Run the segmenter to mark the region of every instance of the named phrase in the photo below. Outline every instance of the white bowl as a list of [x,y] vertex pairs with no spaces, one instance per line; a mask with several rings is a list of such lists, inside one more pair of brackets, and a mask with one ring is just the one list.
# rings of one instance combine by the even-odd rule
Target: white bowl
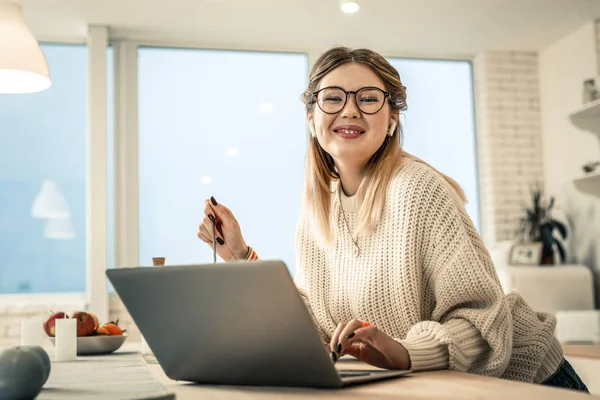
[[[77,355],[109,354],[120,348],[127,338],[127,334],[125,333],[122,335],[107,335],[109,336],[102,335],[78,337],[77,340]],[[54,336],[49,338],[53,345],[55,344],[55,340]]]

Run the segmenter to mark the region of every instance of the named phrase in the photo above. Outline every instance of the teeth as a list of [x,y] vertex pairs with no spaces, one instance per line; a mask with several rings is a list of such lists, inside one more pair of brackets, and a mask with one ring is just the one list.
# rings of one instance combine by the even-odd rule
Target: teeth
[[361,132],[356,130],[340,129],[337,130],[338,133],[351,134],[360,134]]

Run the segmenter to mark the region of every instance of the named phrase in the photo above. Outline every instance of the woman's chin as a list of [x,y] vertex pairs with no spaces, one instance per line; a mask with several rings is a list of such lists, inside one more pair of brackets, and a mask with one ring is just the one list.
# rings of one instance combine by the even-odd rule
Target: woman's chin
[[337,147],[330,152],[327,152],[337,161],[350,162],[355,163],[361,163],[365,160],[370,158],[370,155],[365,151],[364,147],[357,147],[351,148],[347,146],[340,146],[342,147]]

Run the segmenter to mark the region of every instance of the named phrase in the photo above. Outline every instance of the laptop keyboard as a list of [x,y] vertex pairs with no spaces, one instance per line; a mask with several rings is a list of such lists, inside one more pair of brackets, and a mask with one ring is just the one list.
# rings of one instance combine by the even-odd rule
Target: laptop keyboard
[[369,371],[365,371],[347,370],[338,370],[339,375],[343,378],[346,377],[354,377],[367,376],[371,374],[373,372]]

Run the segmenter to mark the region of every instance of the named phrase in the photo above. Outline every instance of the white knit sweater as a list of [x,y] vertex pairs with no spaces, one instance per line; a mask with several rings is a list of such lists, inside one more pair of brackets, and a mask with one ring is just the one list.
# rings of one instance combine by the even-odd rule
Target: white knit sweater
[[301,216],[296,238],[297,260],[295,282],[324,341],[329,341],[338,323],[356,319],[368,321],[402,344],[409,352],[412,370],[452,369],[522,381],[540,383],[554,373],[562,360],[561,347],[553,335],[555,320],[553,316],[535,312],[516,294],[504,295],[490,257],[456,193],[440,175],[421,162],[408,159],[389,185],[381,221],[373,234],[358,237],[360,253],[358,257],[339,206],[343,206],[351,229],[356,225],[357,207],[352,197],[333,195],[334,244],[330,248],[320,244],[307,218]]

